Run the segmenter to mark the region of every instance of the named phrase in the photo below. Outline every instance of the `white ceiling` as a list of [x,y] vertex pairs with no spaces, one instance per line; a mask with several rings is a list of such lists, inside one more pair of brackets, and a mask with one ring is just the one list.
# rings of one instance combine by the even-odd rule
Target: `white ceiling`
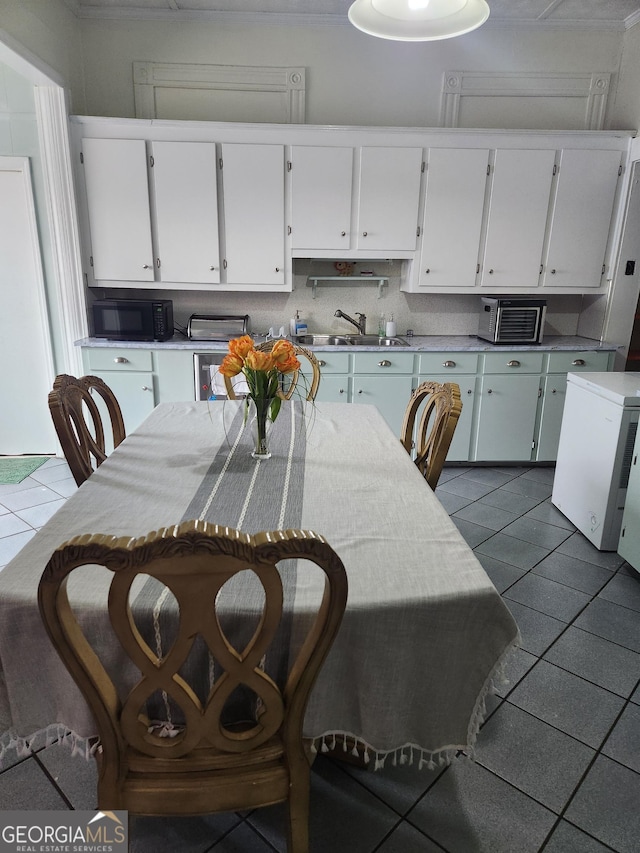
[[[347,12],[352,0],[63,0],[79,18],[112,18],[182,20],[200,20],[220,18],[255,19],[260,16],[266,19],[304,23],[347,23]],[[569,27],[575,26],[624,30],[640,21],[640,0],[488,0],[491,11],[488,25],[497,23],[515,26]]]

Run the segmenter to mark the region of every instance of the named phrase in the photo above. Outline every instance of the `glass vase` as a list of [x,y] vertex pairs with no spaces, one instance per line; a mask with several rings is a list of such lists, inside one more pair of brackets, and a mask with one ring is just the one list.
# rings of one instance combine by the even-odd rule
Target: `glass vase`
[[254,448],[251,454],[253,458],[262,460],[271,458],[271,453],[269,449],[269,437],[272,426],[272,422],[269,418],[269,414],[272,398],[258,398],[250,400],[250,427]]

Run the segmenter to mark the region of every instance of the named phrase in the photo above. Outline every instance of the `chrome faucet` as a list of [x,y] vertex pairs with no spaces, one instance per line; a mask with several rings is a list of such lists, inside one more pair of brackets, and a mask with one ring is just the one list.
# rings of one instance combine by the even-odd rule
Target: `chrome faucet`
[[366,315],[361,313],[356,312],[356,316],[359,318],[358,322],[339,309],[335,311],[334,316],[342,318],[354,325],[358,330],[359,334],[366,334]]

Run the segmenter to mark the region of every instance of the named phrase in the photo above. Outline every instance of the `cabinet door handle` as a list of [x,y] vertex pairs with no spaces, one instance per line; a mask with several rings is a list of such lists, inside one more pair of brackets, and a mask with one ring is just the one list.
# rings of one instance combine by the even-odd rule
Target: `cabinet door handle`
[[467,392],[468,395],[472,395],[473,391],[470,389],[468,389]]
[[425,274],[430,274],[430,268],[428,268],[425,270]]
[[360,390],[359,388],[358,393],[360,396],[363,392],[363,390],[361,389]]
[[345,231],[341,231],[339,235],[343,237],[346,236],[346,232]]
[[320,367],[326,366],[326,362],[323,360],[318,360],[318,363]]
[[213,271],[216,269],[215,266],[210,266],[210,270]]
[[141,388],[141,390],[145,391],[149,391],[152,390],[149,386],[143,385]]
[[489,395],[493,393],[493,391],[490,387],[487,392]]
[[553,394],[551,395],[555,395],[557,393],[557,389],[555,388],[553,388],[551,393]]
[[114,363],[119,364],[129,363],[128,359],[124,357],[115,357],[114,359]]
[[278,268],[277,266],[275,269],[275,272],[279,272],[280,270],[279,266]]
[[517,367],[521,366],[521,365],[520,361],[516,360],[510,360],[507,364],[507,366],[512,367]]
[[224,259],[223,262],[223,267],[226,271],[228,264],[226,259]]
[[378,364],[382,367],[387,367],[391,366],[391,361],[385,359],[385,360],[380,361]]
[[145,269],[149,269],[152,267],[148,264],[144,264],[142,268]]
[[[344,393],[344,389],[340,388],[342,389],[339,389],[339,393],[342,394]],[[359,393],[361,393],[360,391]]]
[[556,269],[551,269],[551,271],[550,271],[552,275],[555,275],[556,273]]
[[368,232],[364,231],[363,233],[362,231],[362,236],[365,237],[366,237]]
[[576,359],[572,362],[572,366],[584,366],[586,362],[585,361],[584,359]]
[[447,360],[443,363],[443,367],[448,368],[452,368],[456,367],[456,362],[451,360]]
[[492,270],[491,268],[489,271],[489,274],[493,274],[494,272],[493,268]]

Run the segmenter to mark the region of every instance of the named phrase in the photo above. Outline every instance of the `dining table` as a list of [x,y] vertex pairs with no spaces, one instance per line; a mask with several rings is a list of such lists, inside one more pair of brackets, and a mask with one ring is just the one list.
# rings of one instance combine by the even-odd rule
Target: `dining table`
[[[519,642],[518,626],[476,556],[377,409],[367,404],[284,402],[270,433],[271,459],[255,459],[243,400],[162,403],[123,441],[0,573],[0,762],[9,748],[24,752],[57,740],[88,756],[96,749],[96,726],[88,706],[52,646],[41,621],[37,600],[38,582],[53,551],[75,535],[96,533],[135,537],[194,518],[250,532],[290,528],[312,530],[325,537],[345,565],[349,589],[343,621],[311,695],[304,722],[304,735],[317,753],[347,747],[376,770],[388,762],[433,767],[460,755],[472,756],[487,697],[503,676],[505,663]],[[97,581],[88,569],[70,586],[72,603],[86,634],[122,676],[122,690],[132,675],[121,662],[122,651],[109,627],[105,601],[106,579]],[[304,615],[318,592],[301,574],[285,592],[292,613]]]

